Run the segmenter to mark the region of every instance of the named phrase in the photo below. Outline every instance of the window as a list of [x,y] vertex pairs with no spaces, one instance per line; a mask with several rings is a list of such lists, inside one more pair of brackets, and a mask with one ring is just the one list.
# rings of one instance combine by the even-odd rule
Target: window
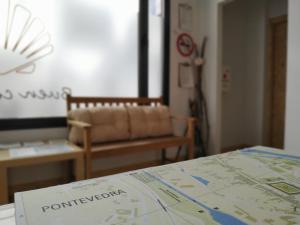
[[163,0],[150,0],[149,3],[149,84],[148,82],[149,88],[149,97],[157,97],[162,96],[162,90],[163,68],[163,55],[164,57],[163,38],[164,19],[163,10]]
[[138,96],[138,22],[139,0],[54,0],[47,2],[36,0],[19,1],[1,0],[0,5],[0,25],[0,59],[0,118],[25,118],[48,117],[60,117],[66,114],[65,99],[67,92],[77,96]]
[[[163,35],[166,31],[164,13],[164,0],[53,0],[46,3],[39,0],[2,0],[0,4],[0,122],[0,130],[65,126],[65,98],[68,93],[77,96],[136,96],[141,95],[141,89],[146,89],[144,96],[156,97],[162,96],[163,74],[167,74],[168,67],[167,63],[162,63],[169,50],[164,48],[168,34]],[[139,32],[139,23],[141,19],[148,22],[143,32]],[[147,12],[138,11],[146,4]],[[146,70],[144,74],[140,70],[145,64]],[[149,42],[145,41],[143,34],[148,36]],[[168,87],[168,78],[164,83],[164,87]],[[144,52],[139,59],[139,52]]]

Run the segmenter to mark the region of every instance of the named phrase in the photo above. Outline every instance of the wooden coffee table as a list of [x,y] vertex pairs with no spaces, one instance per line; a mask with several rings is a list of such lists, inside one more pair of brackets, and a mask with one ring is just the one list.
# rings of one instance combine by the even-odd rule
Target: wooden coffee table
[[15,211],[14,204],[8,204],[10,205],[6,205],[0,206],[0,225],[16,225],[15,218]]
[[43,164],[53,162],[69,161],[73,161],[73,171],[76,181],[83,180],[84,178],[84,155],[81,149],[73,145],[68,143],[67,145],[71,147],[71,150],[66,152],[50,154],[40,155],[25,157],[11,157],[9,150],[0,150],[0,205],[9,203],[8,188],[8,170],[11,168],[26,166]]

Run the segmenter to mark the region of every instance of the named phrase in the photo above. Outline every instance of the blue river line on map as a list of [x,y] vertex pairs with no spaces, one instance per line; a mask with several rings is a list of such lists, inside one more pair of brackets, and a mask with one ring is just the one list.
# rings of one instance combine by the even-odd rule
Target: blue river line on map
[[[265,157],[270,156],[268,157],[283,159],[287,159],[295,161],[299,161],[300,160],[300,156],[287,155],[287,154],[274,153],[261,150],[249,149],[243,149],[245,150],[240,150],[240,152],[246,155],[250,155],[251,154],[256,153],[260,154],[260,157]],[[264,153],[267,156],[263,156]]]
[[198,205],[208,210],[214,220],[220,224],[225,225],[247,225],[247,224],[235,217],[217,210],[215,209],[210,208],[204,204],[195,199],[191,197],[185,193],[177,189],[163,180],[145,171],[144,173],[154,179],[160,182],[169,188],[188,199]]

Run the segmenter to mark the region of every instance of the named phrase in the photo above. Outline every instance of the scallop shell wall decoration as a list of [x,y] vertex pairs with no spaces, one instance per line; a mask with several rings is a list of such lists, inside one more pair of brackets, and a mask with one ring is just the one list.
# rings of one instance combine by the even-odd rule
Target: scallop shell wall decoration
[[19,4],[12,5],[10,0],[1,0],[0,5],[0,75],[6,75],[14,72],[19,73],[33,73],[36,67],[35,63],[40,60],[49,55],[53,52],[54,48],[51,44],[51,36],[46,32],[45,27],[41,20],[38,18],[33,17],[31,11],[25,7]]

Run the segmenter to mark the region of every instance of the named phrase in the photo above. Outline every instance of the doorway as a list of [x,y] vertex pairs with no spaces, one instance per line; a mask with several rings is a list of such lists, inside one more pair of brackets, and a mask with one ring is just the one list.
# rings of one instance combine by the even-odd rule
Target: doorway
[[287,11],[288,0],[265,0],[267,1],[256,0],[250,1],[238,0],[229,1],[223,6],[221,23],[222,29],[222,53],[221,57],[223,66],[221,108],[221,151],[224,152],[248,146],[254,146],[263,145],[282,149],[284,141],[285,111],[287,47]]

